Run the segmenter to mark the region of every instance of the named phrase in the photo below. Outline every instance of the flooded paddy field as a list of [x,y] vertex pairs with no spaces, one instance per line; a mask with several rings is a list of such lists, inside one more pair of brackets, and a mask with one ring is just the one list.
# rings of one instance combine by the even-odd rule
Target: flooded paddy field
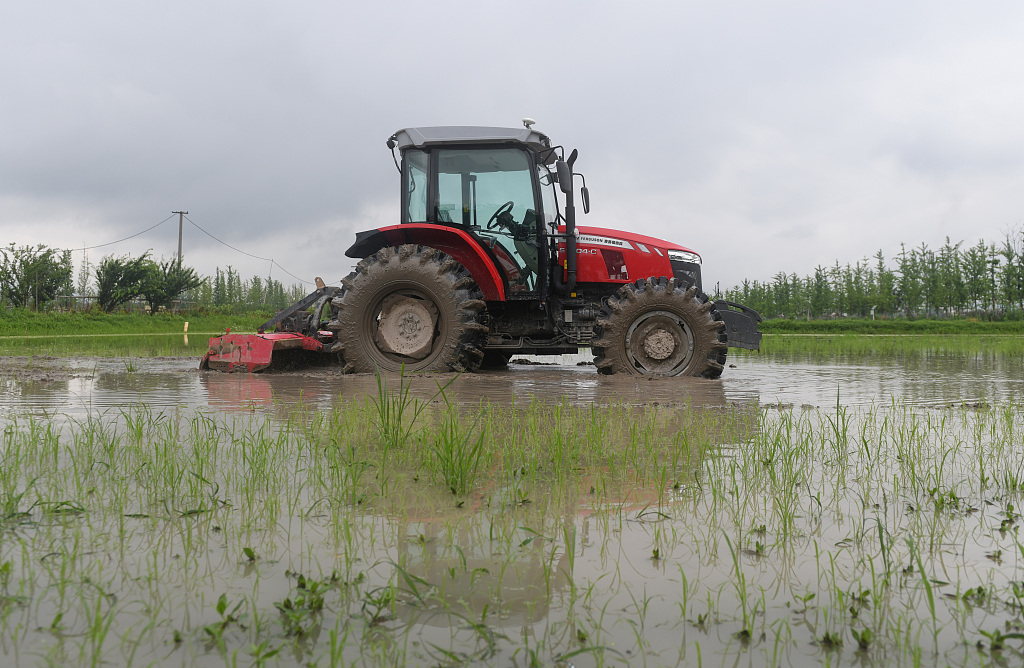
[[0,361],[0,661],[22,665],[574,665],[1020,665],[1024,643],[1024,550],[1018,534],[1024,500],[1024,367],[1012,347],[825,351],[809,346],[731,357],[723,380],[606,378],[573,357],[556,366],[525,364],[471,375],[406,377],[343,376],[327,369],[249,376],[198,372],[195,357],[17,356]]

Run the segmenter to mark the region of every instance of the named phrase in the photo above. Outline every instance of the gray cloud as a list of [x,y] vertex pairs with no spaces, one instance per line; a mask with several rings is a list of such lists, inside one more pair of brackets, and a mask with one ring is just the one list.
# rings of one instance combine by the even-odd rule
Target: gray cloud
[[[627,228],[685,243],[703,254],[709,276],[727,286],[748,277],[764,279],[781,270],[806,274],[817,264],[897,251],[899,242],[996,239],[1022,218],[1019,185],[1024,174],[1024,130],[1018,120],[1024,103],[1024,8],[1010,1],[961,8],[930,3],[482,3],[442,2],[378,7],[325,2],[273,3],[6,3],[0,20],[0,241],[72,246],[116,240],[150,226],[177,208],[230,244],[276,261],[301,277],[338,278],[351,264],[342,254],[356,231],[396,221],[397,175],[383,140],[399,127],[438,124],[514,125],[529,115],[559,143],[579,147],[595,207],[585,224]],[[267,273],[267,263],[240,256],[186,227],[185,258],[205,274],[231,263],[246,275]],[[176,226],[169,222],[154,232],[104,251],[171,255],[176,247]]]

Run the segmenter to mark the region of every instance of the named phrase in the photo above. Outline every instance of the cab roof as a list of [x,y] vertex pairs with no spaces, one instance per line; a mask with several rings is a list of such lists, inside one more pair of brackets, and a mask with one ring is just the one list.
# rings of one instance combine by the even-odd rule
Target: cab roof
[[[451,144],[492,144],[511,143],[524,144],[537,153],[551,148],[549,137],[540,132],[526,128],[511,128],[476,126],[434,126],[430,127],[407,128],[397,131],[392,137],[401,150],[413,147],[419,148],[436,145]],[[550,162],[554,160],[554,152],[551,152]]]

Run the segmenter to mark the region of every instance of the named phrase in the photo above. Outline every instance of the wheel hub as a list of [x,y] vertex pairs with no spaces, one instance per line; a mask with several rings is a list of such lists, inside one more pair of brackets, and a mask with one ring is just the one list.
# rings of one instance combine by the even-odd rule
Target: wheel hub
[[646,313],[634,320],[627,333],[626,340],[626,357],[639,373],[671,376],[680,374],[690,362],[693,355],[694,345],[693,333],[684,319],[675,313],[660,310]]
[[415,359],[422,359],[428,356],[432,348],[437,317],[437,311],[433,304],[427,301],[403,295],[389,295],[382,304],[375,339],[379,348],[384,352],[406,356]]
[[648,357],[657,360],[665,360],[672,354],[676,347],[675,340],[671,334],[663,329],[659,328],[649,333],[643,342],[644,350]]

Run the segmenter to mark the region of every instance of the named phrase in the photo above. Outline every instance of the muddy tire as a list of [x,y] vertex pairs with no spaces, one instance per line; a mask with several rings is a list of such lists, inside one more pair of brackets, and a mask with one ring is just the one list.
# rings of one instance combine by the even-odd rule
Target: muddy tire
[[355,270],[342,281],[343,293],[331,302],[333,318],[328,325],[338,341],[330,351],[341,354],[346,372],[371,373],[378,371],[397,372],[403,367],[409,371],[447,372],[452,371],[471,371],[480,366],[488,330],[486,307],[482,294],[469,272],[451,257],[432,248],[415,245],[404,245],[397,247],[387,247],[359,262]]
[[596,323],[592,349],[595,356],[594,363],[600,373],[607,374],[623,373],[654,376],[692,376],[708,378],[719,378],[724,368],[727,349],[727,336],[724,323],[711,301],[694,287],[687,288],[673,280],[662,277],[641,280],[622,286],[616,295],[609,299]]

